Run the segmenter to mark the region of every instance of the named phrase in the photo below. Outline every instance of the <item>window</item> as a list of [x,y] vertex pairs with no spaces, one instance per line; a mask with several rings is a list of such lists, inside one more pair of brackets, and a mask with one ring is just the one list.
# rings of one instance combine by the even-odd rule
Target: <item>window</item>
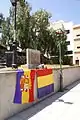
[[76,65],[79,65],[79,60],[75,60]]
[[66,45],[70,45],[70,41],[66,41]]
[[79,35],[80,37],[80,34],[75,35],[78,37]]
[[80,46],[77,47],[79,50]]
[[80,41],[80,38],[76,39],[73,40],[75,41]]
[[66,34],[69,34],[70,32],[70,30],[65,30]]

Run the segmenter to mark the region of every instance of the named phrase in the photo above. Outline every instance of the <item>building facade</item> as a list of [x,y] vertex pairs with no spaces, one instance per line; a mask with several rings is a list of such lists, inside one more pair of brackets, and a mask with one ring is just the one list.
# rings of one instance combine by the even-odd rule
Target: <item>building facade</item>
[[73,64],[80,65],[80,25],[74,25],[73,28],[73,32],[74,44],[73,57]]

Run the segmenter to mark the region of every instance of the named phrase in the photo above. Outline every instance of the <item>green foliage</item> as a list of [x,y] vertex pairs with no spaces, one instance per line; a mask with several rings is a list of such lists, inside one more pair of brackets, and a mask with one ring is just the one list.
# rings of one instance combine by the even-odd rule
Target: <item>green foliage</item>
[[9,18],[5,18],[7,19],[2,23],[2,44],[5,44],[3,45],[8,44],[10,37],[10,22]]
[[23,0],[20,0],[20,4],[17,5],[17,38],[20,43],[20,44],[22,48],[22,49],[26,49],[27,47],[31,47],[31,41],[29,33],[30,33],[30,18],[31,18],[30,14],[31,8],[28,3],[25,4]]
[[34,45],[35,49],[37,49],[44,53],[47,51],[48,47],[48,42],[50,38],[49,37],[50,31],[48,29],[49,23],[49,19],[51,16],[52,15],[45,10],[41,9],[42,10],[39,10],[32,15],[32,19],[33,21],[32,22],[33,26],[32,30],[33,29],[34,36],[33,39],[34,37],[33,41],[35,41],[33,45]]
[[64,56],[63,60],[63,64],[66,65],[72,65],[70,66],[74,65],[72,63],[72,56]]

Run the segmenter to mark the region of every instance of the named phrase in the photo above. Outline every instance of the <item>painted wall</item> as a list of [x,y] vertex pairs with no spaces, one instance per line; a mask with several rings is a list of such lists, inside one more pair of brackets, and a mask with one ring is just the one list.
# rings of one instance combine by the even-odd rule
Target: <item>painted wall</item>
[[[13,100],[15,91],[16,79],[16,72],[14,71],[6,71],[4,72],[0,72],[0,120],[4,120],[6,118],[13,115],[18,112],[23,110],[23,109],[27,108],[33,104],[35,103],[29,104],[20,105],[18,104],[13,104]],[[64,68],[63,71],[63,86],[65,87],[75,81],[79,79],[80,79],[80,67],[71,67],[69,68]],[[59,69],[55,69],[53,70],[54,84],[54,93],[58,91],[59,90],[60,82],[59,76],[60,72]],[[35,90],[35,98],[36,96],[36,88]]]

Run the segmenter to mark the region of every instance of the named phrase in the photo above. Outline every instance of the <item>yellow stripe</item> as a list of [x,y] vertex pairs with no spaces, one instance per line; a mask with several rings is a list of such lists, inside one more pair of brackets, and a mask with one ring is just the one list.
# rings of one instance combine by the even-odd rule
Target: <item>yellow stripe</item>
[[27,69],[23,69],[24,71],[24,76],[25,74],[27,77],[27,74],[30,79],[30,74],[31,70]]
[[22,104],[30,102],[29,101],[29,91],[25,92],[26,91],[22,92]]
[[49,74],[51,75],[42,76],[38,77],[38,88],[41,88],[49,85],[54,83],[53,76],[53,74]]
[[[29,103],[29,90],[26,91],[28,92],[23,91],[22,94],[22,104],[27,103]],[[28,76],[29,78],[29,82],[28,86],[30,87],[31,83],[30,74],[31,70],[23,69],[24,71],[24,75]]]

